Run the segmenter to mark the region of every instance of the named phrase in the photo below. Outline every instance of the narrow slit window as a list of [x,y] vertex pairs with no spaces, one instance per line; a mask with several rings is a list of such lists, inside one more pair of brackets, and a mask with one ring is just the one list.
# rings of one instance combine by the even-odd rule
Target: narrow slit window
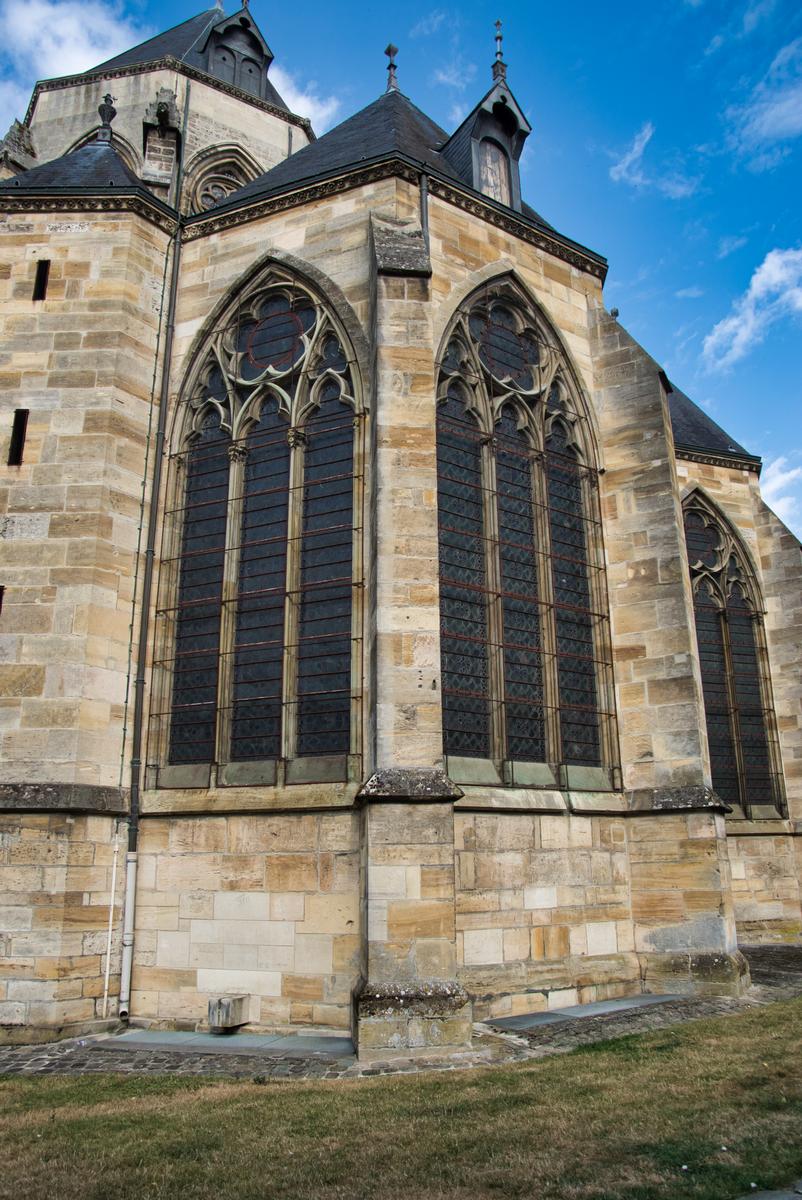
[[39,259],[37,264],[32,301],[42,301],[46,298],[50,267],[50,260],[44,259]]
[[0,585],[0,614],[2,614],[3,603],[4,599],[5,587],[6,586]]
[[29,413],[28,409],[16,409],[14,413],[7,464],[11,466],[22,465]]

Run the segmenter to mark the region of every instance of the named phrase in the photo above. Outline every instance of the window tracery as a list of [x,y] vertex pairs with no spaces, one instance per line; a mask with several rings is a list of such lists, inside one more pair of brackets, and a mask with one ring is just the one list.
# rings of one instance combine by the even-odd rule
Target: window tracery
[[773,712],[764,631],[758,588],[745,553],[729,526],[699,493],[694,493],[684,504],[685,533],[694,603],[695,619],[713,789],[740,815],[776,816],[783,803],[775,718]]
[[286,764],[285,780],[345,778],[349,756],[358,753],[361,589],[353,567],[362,560],[355,547],[361,534],[363,425],[357,371],[340,327],[315,292],[290,276],[274,270],[240,300],[211,333],[192,373],[183,409],[184,429],[173,461],[172,503],[166,516],[158,615],[164,634],[155,666],[156,700],[151,732],[158,783],[170,786],[271,782],[278,762]]
[[450,767],[467,780],[584,787],[611,787],[616,773],[607,610],[601,561],[597,485],[580,398],[563,354],[550,331],[511,284],[500,284],[462,306],[445,341],[438,383],[438,480],[444,747]]

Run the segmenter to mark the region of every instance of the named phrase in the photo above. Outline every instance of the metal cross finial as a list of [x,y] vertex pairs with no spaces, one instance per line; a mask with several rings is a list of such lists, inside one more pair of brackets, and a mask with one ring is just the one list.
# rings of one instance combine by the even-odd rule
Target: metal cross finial
[[388,70],[388,79],[386,91],[398,90],[397,75],[397,65],[395,61],[395,56],[398,52],[398,48],[390,42],[384,52],[389,59]]
[[493,80],[502,82],[506,81],[506,65],[503,60],[502,43],[502,22],[498,19],[495,24],[496,34],[495,33],[496,49],[495,59],[493,65]]

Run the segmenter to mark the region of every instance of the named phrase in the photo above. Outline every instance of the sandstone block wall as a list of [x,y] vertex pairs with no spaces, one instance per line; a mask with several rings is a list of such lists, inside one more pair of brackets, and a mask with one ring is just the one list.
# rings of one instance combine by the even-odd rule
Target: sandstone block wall
[[265,171],[286,157],[290,150],[289,128],[292,127],[292,150],[296,150],[307,144],[309,139],[303,127],[263,110],[258,105],[236,97],[198,80],[189,80],[176,70],[158,70],[120,75],[39,92],[31,122],[31,130],[38,163],[47,162],[68,152],[75,144],[100,125],[97,108],[109,90],[115,97],[114,137],[124,142],[127,155],[139,175],[143,169],[143,122],[148,108],[154,105],[162,89],[175,95],[175,107],[182,121],[187,84],[191,95],[188,126],[185,132],[185,166],[190,165],[198,153],[220,144],[241,146]]
[[459,981],[476,997],[473,1010],[479,1018],[554,1008],[640,992],[640,973],[635,950],[629,890],[629,853],[626,821],[615,817],[589,817],[565,814],[456,812],[455,841],[457,872],[456,920]]
[[[0,688],[2,711],[0,784],[41,782],[119,787],[123,770],[123,734],[137,550],[166,241],[163,232],[131,214],[42,214],[0,218],[0,259],[7,267],[0,285],[3,363],[0,369],[0,582],[6,587],[0,634]],[[15,408],[31,409],[22,466],[5,466]],[[37,259],[51,259],[51,281],[45,301],[31,300]]]
[[251,998],[250,1023],[274,1028],[311,1024],[348,1030],[351,1020],[351,995],[360,974],[361,933],[359,891],[359,816],[351,811],[340,814],[151,819],[143,821],[140,838],[136,939],[131,1012],[137,1019],[193,1027],[206,1018],[208,997],[228,993],[247,993]]
[[120,919],[123,899],[125,846],[123,835],[118,840],[118,868],[114,897],[111,893],[115,838],[118,832],[116,819],[105,817],[0,813],[0,1040],[33,1040],[63,1036],[102,1017],[110,907],[113,931],[108,1014],[114,1016],[119,986]]

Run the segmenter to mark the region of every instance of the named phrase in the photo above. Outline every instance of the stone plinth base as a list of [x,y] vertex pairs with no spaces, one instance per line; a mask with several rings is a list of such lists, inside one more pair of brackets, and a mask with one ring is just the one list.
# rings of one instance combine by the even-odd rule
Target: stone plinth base
[[650,993],[672,993],[700,996],[740,996],[749,988],[751,980],[748,965],[743,955],[738,951],[731,952],[663,953],[656,952],[639,954],[644,992]]
[[466,992],[457,983],[412,981],[407,984],[364,985],[355,1000],[358,1055],[361,1060],[403,1054],[428,1053],[451,1053],[471,1048],[472,1018],[472,1004]]
[[20,1024],[0,1024],[0,1046],[11,1045],[32,1045],[59,1041],[74,1038],[121,1031],[124,1027],[116,1017],[108,1019],[93,1019],[63,1024],[46,1024],[42,1023]]

